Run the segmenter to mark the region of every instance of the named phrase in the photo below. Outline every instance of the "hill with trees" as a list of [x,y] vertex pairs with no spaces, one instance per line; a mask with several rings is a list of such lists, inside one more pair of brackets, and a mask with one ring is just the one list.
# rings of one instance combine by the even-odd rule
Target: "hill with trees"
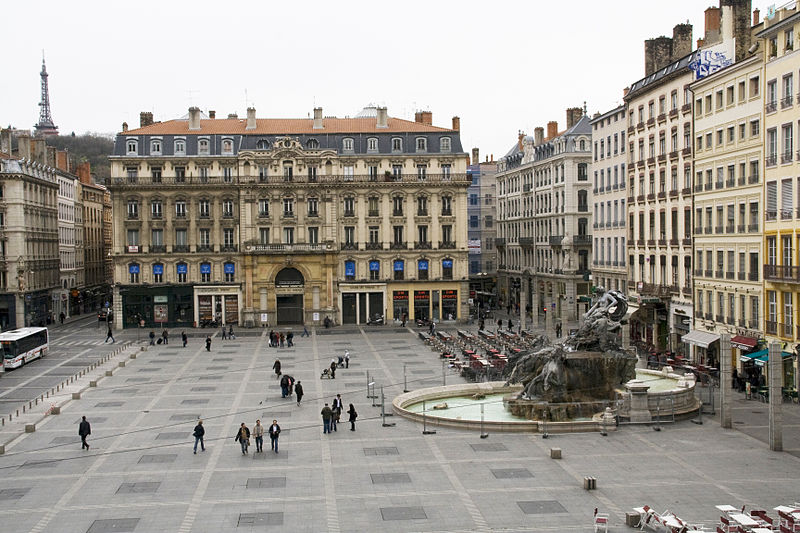
[[47,145],[56,147],[60,150],[68,150],[72,164],[76,164],[86,161],[90,162],[93,175],[98,183],[104,183],[105,179],[110,177],[110,165],[107,157],[113,153],[114,139],[106,135],[91,133],[76,136],[74,132],[70,135],[47,136]]

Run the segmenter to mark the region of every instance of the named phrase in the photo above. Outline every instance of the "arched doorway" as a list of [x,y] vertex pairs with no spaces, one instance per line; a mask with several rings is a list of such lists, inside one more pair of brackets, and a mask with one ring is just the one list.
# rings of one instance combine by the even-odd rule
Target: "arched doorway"
[[283,269],[276,275],[275,280],[277,320],[277,325],[294,324],[302,324],[304,320],[303,298],[304,284],[304,278],[300,271],[294,268],[288,267]]

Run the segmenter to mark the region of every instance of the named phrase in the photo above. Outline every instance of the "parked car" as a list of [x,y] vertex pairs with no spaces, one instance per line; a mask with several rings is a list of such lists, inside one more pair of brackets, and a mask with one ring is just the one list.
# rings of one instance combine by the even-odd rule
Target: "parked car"
[[107,308],[101,308],[98,312],[98,321],[107,321],[110,314],[111,314],[109,309]]

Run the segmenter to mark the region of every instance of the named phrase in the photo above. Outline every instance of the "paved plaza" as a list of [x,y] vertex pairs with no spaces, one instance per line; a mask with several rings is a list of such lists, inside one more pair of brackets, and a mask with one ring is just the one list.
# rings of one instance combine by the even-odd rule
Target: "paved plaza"
[[[482,440],[478,432],[438,429],[435,435],[423,435],[421,426],[397,417],[387,418],[395,427],[382,427],[379,408],[366,395],[367,376],[386,392],[387,411],[392,398],[402,391],[405,365],[409,389],[442,385],[442,361],[419,341],[413,329],[386,326],[315,331],[309,339],[296,336],[296,348],[270,348],[263,331],[241,331],[237,340],[214,339],[210,354],[199,337],[192,337],[186,349],[174,338],[168,346],[152,346],[36,427],[9,444],[0,460],[0,531],[43,533],[282,531],[300,532],[437,531],[591,531],[593,509],[611,514],[611,531],[633,531],[624,525],[624,513],[640,505],[672,510],[684,519],[710,525],[718,518],[714,505],[726,503],[770,508],[800,499],[796,406],[785,406],[784,445],[795,453],[771,453],[764,442],[767,405],[736,398],[734,413],[737,429],[723,431],[711,416],[701,426],[686,420],[657,431],[647,426],[623,427],[605,437],[596,433],[564,435],[493,434]],[[252,427],[258,417],[266,425],[276,418],[282,428],[279,453],[265,452],[243,455],[233,437],[241,421]],[[338,393],[360,413],[355,433],[343,422],[334,434],[323,436],[320,409]],[[283,399],[271,366],[277,356],[285,372],[302,381],[306,393],[299,408],[293,399]],[[318,379],[333,355],[351,351],[350,368],[337,371],[336,380]],[[206,451],[193,454],[191,433],[198,416],[204,419]],[[77,431],[82,414],[92,423],[91,450],[83,453]],[[583,476],[597,477],[597,491],[582,490]],[[549,459],[550,447],[562,448],[562,460]],[[447,371],[447,384],[462,383],[461,378]]]

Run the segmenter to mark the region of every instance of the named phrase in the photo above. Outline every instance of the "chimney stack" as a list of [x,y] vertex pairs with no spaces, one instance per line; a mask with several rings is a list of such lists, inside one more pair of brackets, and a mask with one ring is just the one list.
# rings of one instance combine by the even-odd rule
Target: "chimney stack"
[[558,125],[557,121],[550,121],[547,125],[547,139],[551,139],[555,138],[558,134]]
[[722,38],[721,31],[721,9],[717,7],[710,7],[705,10],[705,28],[704,43],[706,46],[715,44],[721,42]]
[[256,123],[256,111],[254,107],[247,107],[247,115],[246,130],[252,130],[256,129],[257,124]]
[[208,113],[209,119],[215,120],[216,114],[215,110],[209,110]]
[[127,122],[123,122],[122,125],[122,132],[127,132],[128,130],[128,126]]
[[140,112],[140,127],[144,127],[153,124],[153,113],[151,112]]
[[674,25],[673,31],[672,56],[672,62],[692,53],[692,25],[688,23]]
[[6,154],[11,155],[12,149],[12,131],[9,127],[4,129],[0,129],[0,151]]
[[200,109],[194,106],[189,108],[189,130],[200,130]]
[[760,22],[760,10],[757,8],[753,10],[752,17],[752,25],[755,26],[759,24]]
[[581,107],[573,107],[566,110],[567,125],[567,129],[571,128],[579,121],[583,114],[583,111]]
[[75,170],[75,174],[79,177],[80,182],[86,184],[92,184],[91,175],[91,165],[89,161],[84,161],[77,166]]
[[479,156],[479,148],[475,147],[473,148],[472,149],[472,165],[476,165],[480,163]]
[[238,114],[236,113],[229,113],[227,117],[229,119],[238,119]]
[[417,111],[415,114],[415,122],[427,125],[432,125],[432,112],[428,111]]
[[18,151],[17,156],[21,159],[31,160],[31,139],[28,133],[22,133],[17,136],[18,146]]
[[543,143],[544,135],[544,128],[542,127],[536,127],[534,130],[534,142],[536,146],[537,146]]
[[452,130],[456,131],[460,131],[460,119],[458,116],[454,116],[453,118],[452,116]]
[[[52,167],[56,167],[58,150],[55,146],[46,146],[47,153],[46,157],[47,159],[47,164]],[[69,159],[66,164],[69,165]],[[66,169],[69,171],[69,168]]]
[[518,133],[518,147],[520,151],[523,150],[523,142],[525,135],[525,133],[520,130]]
[[323,129],[323,111],[321,107],[315,107],[313,111],[314,111],[313,125],[313,129]]
[[630,87],[628,86],[623,89],[623,98],[625,98],[628,94],[630,90]]
[[33,160],[43,165],[47,165],[46,142],[44,138],[31,138],[32,158]]
[[388,128],[388,114],[387,107],[377,107],[377,113],[376,128]]
[[55,166],[59,169],[70,173],[68,152],[65,150],[59,150],[56,154],[56,162]]

